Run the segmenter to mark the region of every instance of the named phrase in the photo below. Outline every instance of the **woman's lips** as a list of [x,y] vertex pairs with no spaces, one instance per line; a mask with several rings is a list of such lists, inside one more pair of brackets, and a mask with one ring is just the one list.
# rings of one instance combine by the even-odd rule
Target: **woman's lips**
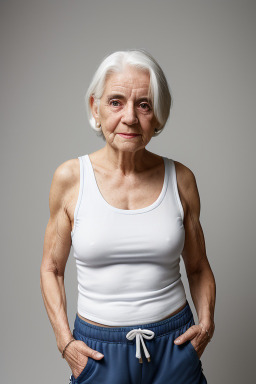
[[126,138],[132,138],[138,136],[140,135],[138,134],[130,134],[118,133],[118,135],[119,135]]

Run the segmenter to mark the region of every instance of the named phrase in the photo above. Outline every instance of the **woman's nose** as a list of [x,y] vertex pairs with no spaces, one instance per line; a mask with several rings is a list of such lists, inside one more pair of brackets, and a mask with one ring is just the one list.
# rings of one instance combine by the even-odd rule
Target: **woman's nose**
[[127,124],[130,125],[138,123],[138,117],[137,119],[135,108],[133,104],[131,103],[127,103],[126,107],[123,110],[122,122]]

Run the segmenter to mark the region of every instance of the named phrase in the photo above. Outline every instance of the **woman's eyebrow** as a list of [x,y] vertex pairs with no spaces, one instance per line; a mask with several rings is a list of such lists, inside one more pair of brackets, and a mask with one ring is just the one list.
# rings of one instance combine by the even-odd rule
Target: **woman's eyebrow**
[[107,99],[108,101],[113,98],[124,99],[125,99],[125,96],[121,94],[110,94],[112,95],[107,95]]

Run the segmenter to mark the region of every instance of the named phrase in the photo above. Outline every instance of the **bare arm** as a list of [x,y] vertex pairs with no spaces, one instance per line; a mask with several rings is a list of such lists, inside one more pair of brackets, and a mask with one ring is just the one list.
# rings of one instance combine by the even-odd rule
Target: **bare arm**
[[43,251],[43,256],[40,271],[40,285],[45,307],[55,335],[58,349],[62,352],[63,348],[67,343],[73,337],[69,327],[66,308],[66,297],[64,283],[64,273],[67,260],[70,252],[71,244],[71,224],[67,212],[67,202],[69,186],[69,170],[67,165],[61,165],[55,172],[53,178],[49,198],[50,218],[46,228]]
[[[207,257],[203,231],[200,222],[200,198],[195,177],[191,170],[180,163],[176,162],[177,175],[179,174],[180,181],[179,184],[179,191],[183,204],[184,210],[185,244],[182,253],[190,288],[191,296],[197,312],[199,322],[202,326],[201,329],[194,325],[194,336],[197,332],[197,339],[194,346],[200,355],[209,341],[208,334],[202,330],[207,329],[211,338],[215,330],[214,315],[216,295],[216,288],[215,279]],[[182,343],[193,335],[192,331],[188,329],[185,337],[179,337]]]
[[[71,192],[74,187],[77,175],[74,170],[74,162],[79,162],[78,158],[64,163],[57,168],[54,174],[50,191],[49,201],[50,213],[50,217],[45,234],[43,252],[43,256],[40,271],[40,284],[42,295],[47,313],[55,335],[58,349],[62,352],[67,343],[73,338],[69,325],[67,315],[66,297],[64,283],[64,273],[71,246],[71,223],[68,214],[68,210]],[[75,379],[80,374],[86,365],[89,356],[95,359],[99,359],[95,351],[87,346],[83,341],[78,340],[71,343],[67,348],[64,356],[72,370]]]

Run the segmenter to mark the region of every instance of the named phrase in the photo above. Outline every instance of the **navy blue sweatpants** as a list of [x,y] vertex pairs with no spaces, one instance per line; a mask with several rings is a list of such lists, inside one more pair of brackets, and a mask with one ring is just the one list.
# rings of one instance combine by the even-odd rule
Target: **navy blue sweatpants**
[[82,340],[91,348],[105,354],[101,360],[95,360],[89,357],[85,367],[76,380],[72,374],[70,377],[70,383],[75,384],[207,384],[202,368],[202,364],[192,344],[188,341],[181,345],[174,344],[174,340],[180,335],[184,333],[188,328],[195,324],[192,311],[187,301],[187,305],[178,313],[167,319],[158,322],[138,325],[134,326],[112,327],[110,328],[98,326],[85,322],[76,315],[74,326],[73,335],[76,340]]

